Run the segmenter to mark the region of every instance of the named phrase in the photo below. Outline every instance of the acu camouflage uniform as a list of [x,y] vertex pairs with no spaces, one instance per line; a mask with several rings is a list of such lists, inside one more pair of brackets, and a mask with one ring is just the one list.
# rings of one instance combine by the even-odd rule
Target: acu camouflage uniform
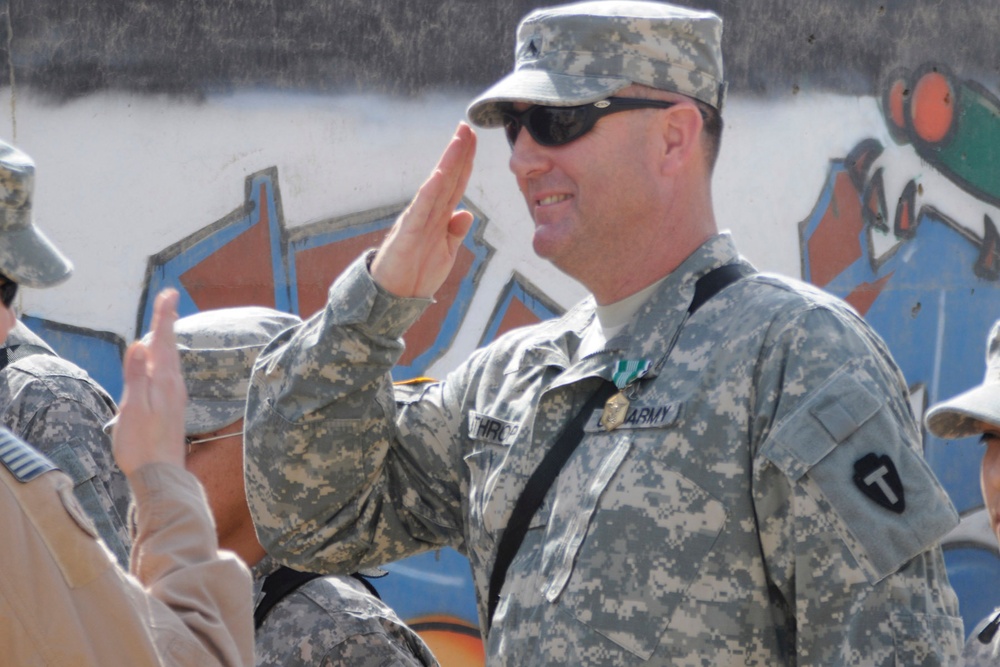
[[[386,605],[368,591],[362,583],[349,576],[331,576],[313,579],[283,597],[269,612],[255,635],[256,667],[332,667],[437,666],[438,662],[421,638],[412,630]],[[254,605],[260,602],[265,577],[279,567],[270,557],[266,557],[251,570],[254,576]]]
[[130,493],[127,481],[113,460],[110,436],[102,428],[116,413],[115,401],[85,371],[57,355],[49,346],[19,321],[0,351],[0,422],[16,435],[32,445],[51,460],[73,480],[75,495],[86,513],[93,521],[98,533],[123,568],[128,569],[130,543],[126,521]]
[[988,616],[980,621],[970,634],[964,649],[963,656],[965,667],[995,667],[1000,664],[1000,632],[996,632],[988,643],[984,643],[977,638],[981,631],[989,624],[997,619],[1000,614],[1000,608],[997,608]]
[[[295,331],[284,332],[258,359],[247,408],[246,488],[260,537],[271,555],[303,569],[346,572],[449,544],[469,555],[482,615],[497,544],[525,482],[563,427],[621,359],[650,359],[654,367],[639,383],[623,427],[605,433],[592,415],[585,437],[553,486],[511,565],[486,647],[489,665],[955,665],[962,645],[962,623],[936,540],[958,522],[954,510],[919,453],[920,441],[902,377],[881,340],[843,303],[813,288],[775,276],[755,275],[727,287],[685,321],[697,278],[739,258],[727,234],[713,237],[664,280],[630,323],[604,350],[577,360],[575,353],[588,328],[597,325],[591,297],[559,319],[514,331],[475,354],[441,383],[394,388],[388,373],[402,351],[401,336],[427,306],[427,300],[395,298],[376,286],[361,260],[352,265],[332,286],[327,307]],[[856,483],[856,464],[873,454],[883,466]],[[903,488],[877,495],[889,467],[897,472]]]

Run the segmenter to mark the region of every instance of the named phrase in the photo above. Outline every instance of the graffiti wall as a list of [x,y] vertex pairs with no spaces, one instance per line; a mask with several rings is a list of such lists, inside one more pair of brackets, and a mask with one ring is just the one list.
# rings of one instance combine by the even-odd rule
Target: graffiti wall
[[[37,161],[36,221],[76,263],[74,278],[53,290],[24,290],[19,304],[26,322],[118,396],[123,346],[147,330],[151,297],[167,284],[180,289],[183,314],[221,306],[260,304],[308,316],[322,306],[329,284],[350,261],[377,243],[429,171],[472,97],[507,70],[517,18],[540,2],[475,3],[462,0],[241,1],[109,0],[90,6],[58,0],[8,0],[0,13],[0,133]],[[915,413],[982,380],[985,332],[1000,315],[1000,154],[1000,53],[991,35],[1000,18],[982,2],[920,2],[718,1],[700,4],[724,14],[730,86],[725,135],[713,189],[718,219],[758,268],[805,279],[846,299],[882,334],[905,373]],[[513,328],[558,315],[584,295],[581,287],[531,254],[531,223],[507,165],[509,150],[500,132],[481,132],[475,170],[463,204],[476,218],[454,271],[426,316],[409,332],[395,380],[443,375],[476,348]],[[446,665],[465,665],[483,661],[471,581],[463,556],[447,549],[389,565],[390,576],[376,583],[384,597],[426,637]],[[963,516],[962,526],[946,540],[946,559],[968,629],[998,602],[981,583],[1000,581],[1000,559],[983,512],[978,483],[980,447],[975,441],[945,442],[924,434],[924,453]]]

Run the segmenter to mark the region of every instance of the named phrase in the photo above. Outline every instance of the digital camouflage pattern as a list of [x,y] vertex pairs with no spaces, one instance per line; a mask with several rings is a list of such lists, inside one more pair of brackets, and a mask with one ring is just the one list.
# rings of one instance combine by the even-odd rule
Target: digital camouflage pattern
[[[233,423],[243,417],[249,380],[255,359],[270,339],[283,330],[302,322],[298,316],[263,307],[248,306],[207,310],[178,319],[174,328],[188,400],[185,412],[185,430],[188,435],[209,433]],[[148,343],[150,338],[148,334],[143,340]]]
[[[270,611],[255,636],[256,667],[338,667],[437,666],[438,662],[421,638],[399,618],[394,611],[367,590],[362,583],[349,576],[330,576],[311,580],[282,598]],[[253,568],[254,582],[254,606],[260,601],[265,577],[279,567],[272,559],[266,557]]]
[[48,457],[73,480],[75,495],[86,513],[94,523],[98,533],[123,568],[128,570],[130,543],[126,517],[131,496],[128,483],[113,458],[110,437],[102,427],[115,416],[117,409],[113,399],[84,371],[71,362],[56,355],[49,346],[19,321],[0,349],[0,362],[5,364],[0,370],[0,423]]
[[63,281],[69,277],[72,271],[72,264],[47,238],[33,223],[32,203],[33,199],[35,165],[31,158],[15,147],[0,140],[0,272],[18,283],[33,287],[48,287]]
[[721,110],[725,92],[721,44],[722,20],[714,13],[693,10],[659,2],[621,1],[582,2],[535,10],[524,18],[518,28],[514,71],[473,101],[468,110],[470,121],[482,127],[496,127],[502,123],[501,108],[504,103],[519,102],[559,106],[573,106],[599,101],[634,83],[684,94]]
[[[487,643],[488,665],[955,665],[963,644],[962,625],[937,542],[959,518],[920,454],[920,440],[903,379],[884,345],[855,312],[831,296],[791,280],[757,274],[726,288],[684,322],[696,278],[739,257],[727,234],[710,239],[666,279],[606,350],[574,360],[584,333],[596,322],[590,297],[561,318],[514,331],[482,349],[440,383],[393,388],[389,371],[402,351],[401,336],[426,307],[427,301],[398,299],[377,288],[360,259],[334,283],[326,309],[273,342],[258,360],[249,395],[246,446],[247,493],[260,537],[271,555],[302,569],[345,572],[447,545],[469,555],[482,615],[497,544],[518,494],[562,427],[620,360],[650,359],[654,366],[640,383],[624,424],[610,433],[592,425],[539,510],[510,569]],[[666,349],[683,323],[673,351]]]
[[984,644],[978,638],[979,633],[991,622],[995,620],[1000,612],[1000,608],[994,610],[991,614],[978,623],[968,637],[963,654],[964,667],[996,667],[1000,662],[1000,632],[995,633],[990,642]]

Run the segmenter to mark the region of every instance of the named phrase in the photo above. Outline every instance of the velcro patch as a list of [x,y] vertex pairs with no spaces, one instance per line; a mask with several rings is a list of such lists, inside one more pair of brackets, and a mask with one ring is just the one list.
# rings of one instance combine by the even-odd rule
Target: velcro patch
[[19,482],[28,482],[45,472],[56,469],[56,467],[50,460],[33,448],[14,436],[5,429],[0,429],[0,461]]
[[520,426],[515,423],[503,420],[470,410],[468,436],[472,439],[503,446],[510,446],[518,434]]

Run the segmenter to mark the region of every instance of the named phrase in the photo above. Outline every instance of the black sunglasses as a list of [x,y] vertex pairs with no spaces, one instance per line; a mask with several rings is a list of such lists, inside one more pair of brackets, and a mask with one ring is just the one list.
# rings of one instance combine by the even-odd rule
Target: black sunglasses
[[16,296],[18,287],[18,283],[10,280],[4,276],[0,275],[0,280],[4,281],[0,285],[0,303],[2,303],[5,308],[10,308]]
[[523,126],[537,143],[544,146],[558,146],[566,144],[579,138],[591,130],[600,118],[613,113],[630,110],[651,108],[664,109],[674,106],[676,102],[670,102],[646,99],[610,97],[591,104],[565,107],[538,105],[533,105],[522,111],[506,110],[502,112],[503,124],[509,144],[513,147]]

